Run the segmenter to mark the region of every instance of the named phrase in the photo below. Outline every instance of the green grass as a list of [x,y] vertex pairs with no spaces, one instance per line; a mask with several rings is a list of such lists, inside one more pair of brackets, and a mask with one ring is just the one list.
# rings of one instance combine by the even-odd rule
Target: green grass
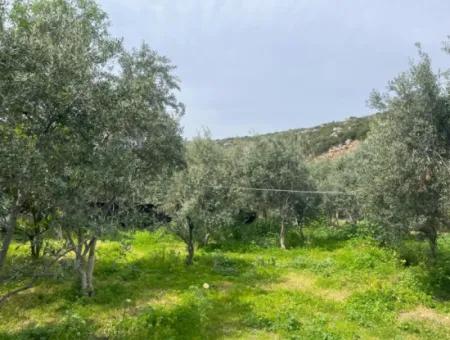
[[[396,251],[378,247],[373,241],[360,238],[347,239],[325,229],[307,230],[308,239],[303,246],[285,251],[272,247],[236,244],[199,250],[194,265],[189,268],[184,265],[184,246],[175,238],[162,232],[125,234],[126,242],[108,241],[100,243],[96,271],[96,295],[92,298],[80,297],[69,267],[57,277],[47,279],[34,288],[11,299],[0,310],[0,339],[7,339],[272,339],[450,339],[450,236],[440,238],[441,256],[433,266],[426,266],[422,260],[404,262],[403,258],[407,248]],[[12,258],[18,262],[23,261],[26,246],[15,247]],[[17,282],[1,289],[11,288]],[[210,288],[202,287],[206,282]]]

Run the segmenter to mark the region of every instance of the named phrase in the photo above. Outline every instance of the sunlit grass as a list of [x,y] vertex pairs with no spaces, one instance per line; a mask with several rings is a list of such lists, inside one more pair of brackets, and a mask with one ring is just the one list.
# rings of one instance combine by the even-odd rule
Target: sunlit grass
[[[63,277],[48,278],[36,287],[11,299],[0,310],[0,339],[62,339],[106,337],[113,339],[275,339],[296,338],[319,339],[372,338],[423,339],[450,339],[450,302],[446,296],[450,289],[445,280],[450,238],[445,236],[441,241],[441,257],[431,270],[422,263],[406,266],[398,251],[381,248],[372,241],[360,238],[347,239],[307,229],[308,239],[304,246],[285,251],[272,247],[237,245],[201,249],[192,268],[184,265],[184,245],[175,238],[162,232],[124,234],[99,244],[98,259],[95,275],[96,293],[93,298],[81,297],[68,265]],[[26,247],[14,247],[13,256],[18,261],[25,258]]]

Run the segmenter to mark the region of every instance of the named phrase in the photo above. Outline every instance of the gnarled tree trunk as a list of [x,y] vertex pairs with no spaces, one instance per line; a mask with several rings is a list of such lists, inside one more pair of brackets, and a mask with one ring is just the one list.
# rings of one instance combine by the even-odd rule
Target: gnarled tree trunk
[[432,259],[436,258],[437,254],[437,241],[438,235],[436,226],[434,223],[436,222],[433,220],[428,223],[426,234],[429,242],[431,254]]
[[30,242],[30,247],[31,255],[32,259],[36,260],[39,259],[43,243],[43,241],[40,234],[31,234],[33,235],[28,235]]
[[32,215],[33,225],[32,229],[28,232],[26,234],[30,242],[30,247],[31,255],[32,259],[36,260],[40,257],[44,242],[43,234],[48,230],[48,225],[44,225],[43,223],[46,218],[46,216],[38,212],[33,212]]
[[187,247],[187,251],[188,253],[186,259],[186,264],[188,265],[192,265],[193,263],[194,254],[195,250],[194,245],[194,238],[193,236],[194,226],[190,218],[187,219],[188,228]]
[[210,233],[207,232],[204,237],[201,244],[201,247],[205,247],[208,246],[209,241],[210,237]]
[[94,293],[93,275],[95,266],[95,255],[97,238],[95,236],[90,238],[90,240],[85,240],[81,232],[78,232],[77,242],[76,246],[70,234],[68,235],[69,241],[74,249],[75,255],[75,269],[78,273],[79,276],[82,294],[86,296],[92,296]]
[[[304,240],[305,240],[305,236],[304,234],[303,227],[304,223],[299,223],[297,218],[295,218],[295,224],[298,228],[300,235],[301,239]],[[302,219],[303,221],[303,217],[302,215]]]
[[18,213],[19,209],[17,205],[14,205],[11,209],[8,223],[5,236],[3,240],[2,247],[0,251],[0,270],[2,269],[5,262],[9,247],[12,241],[15,230],[17,225],[17,221]]
[[280,232],[280,246],[282,249],[286,249],[285,241],[286,235],[286,228],[284,220],[281,221]]
[[94,294],[93,275],[95,264],[95,260],[96,240],[94,236],[89,242],[84,244],[84,246],[77,248],[81,251],[76,251],[76,268],[78,271],[80,279],[82,293],[87,296],[91,296]]
[[86,269],[87,285],[86,291],[89,296],[93,295],[94,291],[93,278],[94,269],[95,265],[95,261],[96,257],[95,258],[96,244],[97,241],[95,237],[91,242],[90,245],[88,256]]

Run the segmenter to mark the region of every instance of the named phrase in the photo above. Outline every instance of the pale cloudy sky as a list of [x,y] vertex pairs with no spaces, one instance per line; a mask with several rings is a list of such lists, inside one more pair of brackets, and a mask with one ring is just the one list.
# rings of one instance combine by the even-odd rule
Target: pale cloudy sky
[[329,121],[367,114],[366,100],[372,88],[383,89],[387,81],[403,70],[407,69],[410,58],[416,55],[414,43],[419,41],[432,58],[436,68],[449,68],[450,57],[441,51],[442,42],[450,32],[450,0],[239,0],[99,0],[100,4],[109,15],[114,35],[124,37],[127,47],[139,46],[143,40],[148,42],[153,49],[170,58],[177,67],[176,73],[182,82],[179,97],[188,107],[182,122],[185,137],[192,137],[204,127],[208,127],[216,138],[312,126]]

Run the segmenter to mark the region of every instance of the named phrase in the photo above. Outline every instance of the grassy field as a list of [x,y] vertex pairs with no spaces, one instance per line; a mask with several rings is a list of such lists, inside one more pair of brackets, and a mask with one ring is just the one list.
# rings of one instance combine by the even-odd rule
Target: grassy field
[[[249,339],[450,339],[450,236],[441,237],[439,260],[431,267],[421,262],[421,252],[403,249],[401,253],[379,247],[372,241],[360,238],[349,238],[340,233],[320,228],[307,231],[307,240],[303,246],[285,251],[273,247],[263,248],[253,244],[238,244],[199,250],[194,266],[187,268],[184,264],[184,246],[176,239],[162,232],[125,234],[121,236],[122,243],[113,240],[100,243],[96,272],[96,295],[92,298],[80,297],[71,273],[69,260],[66,269],[32,289],[12,298],[0,310],[0,339]],[[26,245],[15,245],[12,260],[22,262],[27,251]],[[17,282],[1,289],[13,287]]]

